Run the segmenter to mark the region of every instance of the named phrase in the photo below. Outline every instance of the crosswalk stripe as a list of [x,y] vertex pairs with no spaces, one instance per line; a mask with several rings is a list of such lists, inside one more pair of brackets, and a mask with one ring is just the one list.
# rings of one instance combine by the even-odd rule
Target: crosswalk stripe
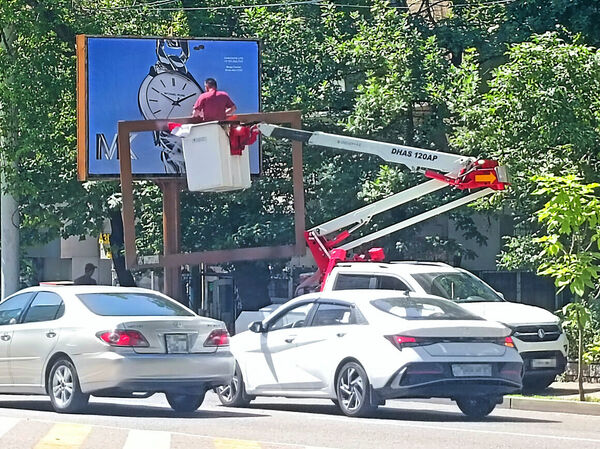
[[164,431],[136,430],[130,430],[123,449],[170,449],[171,441],[171,433]]
[[1,437],[13,428],[20,420],[16,418],[4,417],[0,417],[0,437]]
[[67,423],[56,423],[50,430],[37,444],[34,449],[78,449],[83,443],[92,429],[92,426],[79,424]]
[[215,449],[261,449],[261,446],[258,442],[254,441],[245,440],[229,439],[215,438],[213,441]]

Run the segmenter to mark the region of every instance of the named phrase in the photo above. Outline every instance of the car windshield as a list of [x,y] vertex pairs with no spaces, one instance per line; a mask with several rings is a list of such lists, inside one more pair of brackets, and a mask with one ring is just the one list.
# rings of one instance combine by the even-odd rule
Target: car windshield
[[77,295],[86,307],[95,314],[103,316],[193,316],[193,314],[173,301],[168,300],[160,296],[151,294],[135,292],[127,293],[115,293],[87,293]]
[[397,297],[383,298],[371,301],[371,304],[378,309],[404,319],[411,320],[482,320],[482,318],[475,315],[457,305],[445,300],[432,298],[418,298],[405,296],[407,297]]
[[413,274],[413,276],[426,293],[448,299],[458,303],[475,302],[502,302],[503,300],[496,292],[475,276],[462,272],[434,272],[432,273],[423,273]]

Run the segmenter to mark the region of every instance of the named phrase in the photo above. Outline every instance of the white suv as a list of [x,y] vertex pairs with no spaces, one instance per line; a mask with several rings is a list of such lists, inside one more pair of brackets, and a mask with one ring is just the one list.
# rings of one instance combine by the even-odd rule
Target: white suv
[[502,295],[468,271],[441,263],[427,262],[395,262],[389,263],[359,262],[359,263],[339,263],[326,279],[323,291],[355,289],[385,289],[404,290],[434,295],[452,300],[469,310],[486,319],[499,322],[513,329],[512,338],[524,362],[523,388],[529,390],[543,390],[554,381],[556,375],[562,373],[565,369],[568,346],[567,339],[556,316],[548,311],[538,307],[506,301]]

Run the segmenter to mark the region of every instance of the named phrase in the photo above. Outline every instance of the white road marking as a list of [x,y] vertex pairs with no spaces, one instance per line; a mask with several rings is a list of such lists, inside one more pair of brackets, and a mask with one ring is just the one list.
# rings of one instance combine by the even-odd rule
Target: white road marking
[[19,418],[4,417],[0,417],[0,437],[1,437],[13,428],[20,420]]
[[[123,449],[146,449],[150,448],[155,449],[169,449],[171,444],[171,433],[166,431],[139,430],[130,428],[128,436]],[[105,426],[97,426],[101,428]]]
[[261,449],[261,445],[256,441],[243,440],[226,438],[213,438],[213,444],[215,449]]

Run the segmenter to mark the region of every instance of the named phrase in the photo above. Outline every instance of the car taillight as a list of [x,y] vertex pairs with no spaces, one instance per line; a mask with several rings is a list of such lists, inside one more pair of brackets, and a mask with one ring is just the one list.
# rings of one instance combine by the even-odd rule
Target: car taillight
[[212,347],[229,346],[229,335],[226,329],[216,329],[211,331],[204,343],[204,347]]
[[131,330],[113,330],[111,331],[106,331],[100,332],[96,335],[102,340],[112,346],[125,347],[148,347],[149,343],[139,331]]
[[507,336],[504,340],[504,346],[510,347],[514,348],[515,346],[513,340],[510,336]]
[[401,350],[405,347],[412,347],[420,345],[418,341],[415,337],[395,335],[391,336],[385,336],[386,340],[387,339],[399,349]]

